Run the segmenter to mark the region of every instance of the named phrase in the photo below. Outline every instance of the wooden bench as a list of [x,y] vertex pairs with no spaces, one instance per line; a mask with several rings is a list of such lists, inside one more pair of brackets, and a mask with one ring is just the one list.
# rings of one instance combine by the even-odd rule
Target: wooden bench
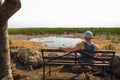
[[[68,53],[65,53],[64,51],[56,49],[42,49],[41,51],[43,59],[43,80],[45,80],[45,69],[46,65],[49,65],[49,75],[51,75],[51,65],[72,65],[87,66],[93,66],[100,67],[101,69],[101,73],[104,73],[104,68],[108,67],[110,69],[111,73],[110,72],[111,80],[112,80],[112,63],[115,53],[115,51],[113,50],[106,50],[94,51],[90,51],[80,50]],[[92,57],[88,55],[90,54],[95,54],[97,53],[102,54],[102,56],[98,57]],[[52,54],[56,53],[59,54],[63,54],[59,56],[46,56],[49,52],[49,54],[53,53]],[[81,53],[85,53],[83,54],[87,55],[87,57],[83,57],[82,59],[82,57],[78,57],[78,55],[76,55]],[[91,61],[86,62],[83,61],[85,60],[94,60],[94,63],[91,63]],[[81,62],[78,60],[80,60],[84,60]],[[102,75],[101,77],[101,80],[103,79]]]

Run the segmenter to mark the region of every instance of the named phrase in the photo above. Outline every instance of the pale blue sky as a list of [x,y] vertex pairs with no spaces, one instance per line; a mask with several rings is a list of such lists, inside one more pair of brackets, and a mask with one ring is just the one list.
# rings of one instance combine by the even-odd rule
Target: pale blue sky
[[22,4],[22,6],[20,10],[11,18],[10,17],[9,24],[9,28],[14,27],[119,27],[120,25],[120,0],[21,0]]

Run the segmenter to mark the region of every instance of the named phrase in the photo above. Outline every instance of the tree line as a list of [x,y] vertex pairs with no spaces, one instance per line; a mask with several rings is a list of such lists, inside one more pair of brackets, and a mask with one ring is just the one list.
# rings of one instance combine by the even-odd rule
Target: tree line
[[120,28],[9,28],[8,30],[9,34],[13,34],[18,35],[16,34],[30,35],[38,35],[53,34],[63,34],[78,33],[82,33],[88,30],[92,31],[94,34],[95,35],[100,34],[104,34],[109,35],[107,34],[112,35],[116,35],[114,34],[120,35]]

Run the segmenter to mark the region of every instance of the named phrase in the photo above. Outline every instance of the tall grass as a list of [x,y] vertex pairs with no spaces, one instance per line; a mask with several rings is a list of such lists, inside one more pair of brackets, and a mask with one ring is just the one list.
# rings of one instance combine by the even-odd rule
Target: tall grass
[[9,28],[8,30],[9,34],[17,34],[32,35],[37,35],[41,34],[39,35],[50,34],[62,34],[77,33],[82,33],[88,30],[92,31],[94,34],[94,35],[99,34],[99,35],[103,34],[108,35],[116,35],[114,34],[120,35],[120,28]]
[[104,49],[107,50],[115,50],[116,49],[115,44],[111,43],[108,45],[104,46]]

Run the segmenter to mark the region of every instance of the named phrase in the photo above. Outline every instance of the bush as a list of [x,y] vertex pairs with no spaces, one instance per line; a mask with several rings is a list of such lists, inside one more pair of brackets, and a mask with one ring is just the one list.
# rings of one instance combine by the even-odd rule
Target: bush
[[12,40],[9,39],[9,45],[12,45]]
[[111,43],[103,48],[106,50],[115,50],[115,45],[112,43]]
[[115,43],[119,43],[120,42],[120,38],[118,37],[113,37],[111,40],[111,42]]

